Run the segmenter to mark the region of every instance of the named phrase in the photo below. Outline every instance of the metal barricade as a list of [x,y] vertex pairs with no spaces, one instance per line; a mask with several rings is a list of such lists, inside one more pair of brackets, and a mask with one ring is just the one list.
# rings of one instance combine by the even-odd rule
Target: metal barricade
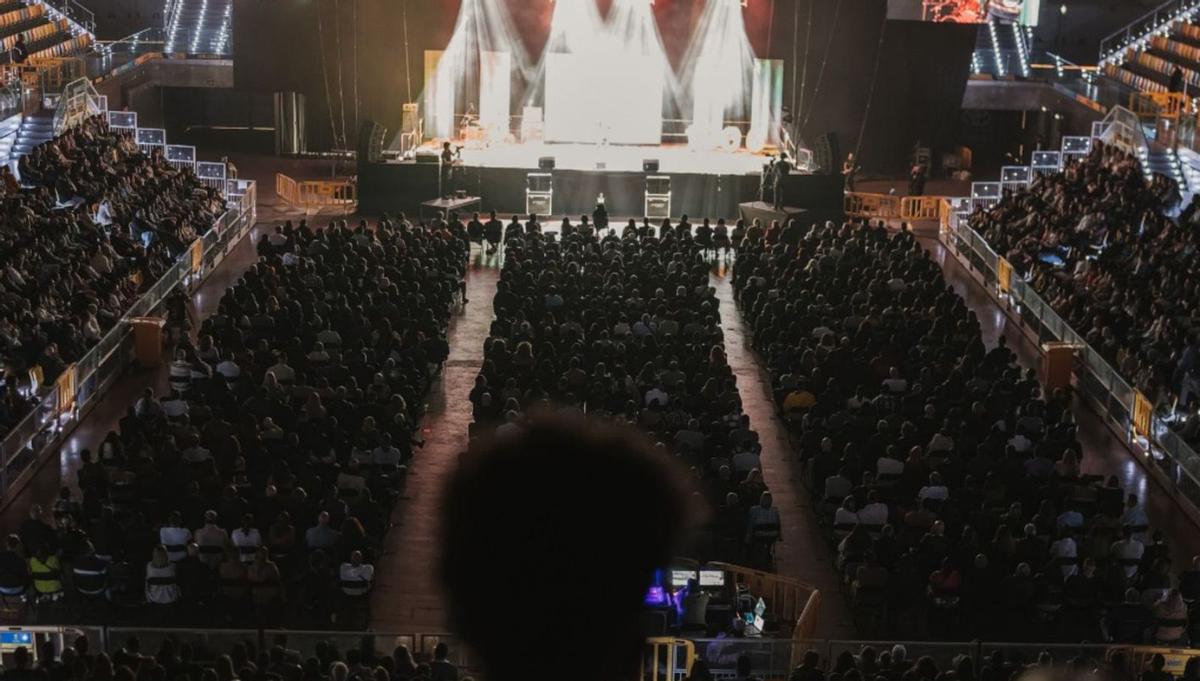
[[847,216],[852,217],[874,219],[898,219],[900,215],[900,197],[889,195],[852,192],[846,194],[844,200],[844,211]]

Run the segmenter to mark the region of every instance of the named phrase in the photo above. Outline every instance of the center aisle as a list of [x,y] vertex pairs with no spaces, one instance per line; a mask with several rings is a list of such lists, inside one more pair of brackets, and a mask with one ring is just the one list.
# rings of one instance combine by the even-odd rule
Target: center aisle
[[786,432],[779,422],[764,368],[749,343],[749,331],[744,326],[732,289],[732,272],[728,265],[717,264],[710,279],[720,303],[720,314],[728,361],[735,375],[744,410],[750,417],[752,427],[758,433],[763,449],[760,457],[764,479],[771,492],[781,520],[782,540],[776,547],[776,573],[815,585],[823,593],[817,637],[832,639],[853,639],[858,638],[849,606],[840,591],[840,579],[832,561],[833,553],[826,544],[811,509],[809,495],[802,482],[800,464],[795,458]]
[[431,391],[422,425],[425,446],[415,452],[405,493],[393,512],[393,527],[384,538],[383,553],[378,562],[376,574],[380,576],[372,591],[371,629],[383,632],[444,633],[447,629],[435,573],[439,547],[437,541],[440,494],[443,481],[451,472],[459,454],[467,449],[468,428],[473,419],[469,395],[482,363],[483,347],[493,319],[492,306],[502,260],[496,256],[487,257],[474,245],[466,279],[469,303],[462,314],[454,320],[448,334],[449,354],[441,379]]

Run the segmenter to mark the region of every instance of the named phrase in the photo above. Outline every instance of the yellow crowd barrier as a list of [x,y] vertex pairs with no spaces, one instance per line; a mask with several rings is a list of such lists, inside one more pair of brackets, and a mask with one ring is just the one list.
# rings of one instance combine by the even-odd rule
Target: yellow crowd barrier
[[[678,678],[689,676],[696,658],[695,645],[691,640],[666,637],[654,637],[646,640],[647,649],[644,654],[641,681],[674,681]],[[682,648],[683,653],[682,660],[679,653]],[[645,672],[649,664],[649,675]]]
[[900,218],[905,221],[926,221],[939,220],[942,216],[944,197],[936,196],[917,196],[901,198]]
[[876,219],[898,219],[900,215],[900,197],[889,195],[852,192],[845,195],[844,204],[844,212],[849,217]]
[[1174,120],[1190,112],[1190,99],[1182,93],[1160,92],[1135,92],[1130,95],[1130,109],[1140,117],[1160,117]]
[[326,207],[340,207],[348,209],[353,208],[357,201],[357,187],[354,179],[336,180],[305,180],[299,181],[281,173],[276,173],[276,192],[280,198],[290,205],[307,209]]
[[890,195],[852,192],[845,195],[844,204],[844,211],[848,217],[889,220],[899,219],[907,222],[940,220],[948,216],[950,210],[946,197],[932,196],[901,197]]
[[[775,619],[791,627],[791,639],[795,642],[811,640],[815,638],[820,619],[821,593],[815,586],[790,578],[767,572],[725,563],[710,563],[709,568],[723,570],[735,585],[746,587],[750,593],[760,596]],[[799,664],[799,656],[803,654],[803,647],[796,644],[793,648],[793,666]]]
[[56,380],[58,401],[57,410],[59,415],[69,412],[74,407],[77,390],[76,382],[77,378],[76,364],[72,364],[67,367]]

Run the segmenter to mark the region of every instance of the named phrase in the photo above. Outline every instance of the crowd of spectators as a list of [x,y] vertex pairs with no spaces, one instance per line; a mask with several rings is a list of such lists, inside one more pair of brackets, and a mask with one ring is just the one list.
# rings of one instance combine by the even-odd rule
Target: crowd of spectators
[[891,235],[881,226],[850,224],[816,226],[793,243],[744,242],[739,252],[734,283],[742,309],[752,327],[754,345],[766,362],[778,406],[797,444],[817,512],[825,522],[847,590],[864,629],[883,633],[926,631],[934,638],[1000,640],[1073,640],[1179,643],[1190,638],[1189,606],[1197,601],[1200,566],[1181,563],[1149,523],[1137,497],[1123,492],[1115,477],[1105,480],[1082,475],[1083,456],[1067,394],[1043,394],[1034,371],[1021,368],[1003,341],[989,351],[982,341],[978,320],[943,278],[939,266],[908,230]]
[[375,650],[373,637],[366,636],[356,645],[342,649],[336,641],[323,639],[299,641],[307,645],[293,647],[287,637],[280,636],[260,647],[256,640],[249,638],[225,645],[170,635],[158,638],[157,648],[150,648],[136,635],[112,643],[109,650],[97,650],[86,636],[81,635],[59,647],[55,640],[40,641],[36,646],[17,648],[6,656],[4,669],[0,676],[6,681],[200,681],[456,681],[467,678],[451,658],[451,650],[445,642],[438,643],[428,652],[414,652],[404,645],[398,645],[389,653]]
[[[1137,159],[1111,146],[1097,144],[1089,155],[1068,163],[1063,172],[1038,175],[1028,188],[1010,192],[994,207],[973,213],[969,223],[1000,254],[1010,261],[1018,275],[1026,278],[1055,311],[1134,386],[1157,404],[1185,409],[1200,393],[1200,304],[1200,257],[1200,198],[1195,198],[1174,218],[1177,196],[1174,182],[1158,174],[1147,185]],[[1191,438],[1199,434],[1200,423],[1191,423]]]
[[145,288],[154,283],[179,253],[225,209],[218,191],[202,184],[191,170],[172,167],[159,150],[144,154],[129,134],[112,130],[102,115],[88,119],[19,159],[20,180],[7,168],[0,170],[0,210],[3,220],[0,239],[0,438],[32,407],[30,368],[39,367],[43,385],[51,384],[68,364],[79,359],[112,328]]
[[170,368],[170,393],[160,397],[148,388],[95,453],[84,449],[78,477],[81,500],[65,489],[49,514],[36,506],[0,555],[0,594],[26,597],[44,607],[68,593],[109,605],[145,608],[158,616],[191,623],[329,626],[343,604],[357,608],[371,587],[373,558],[418,439],[424,397],[447,354],[446,331],[466,269],[467,241],[444,228],[430,229],[383,218],[373,230],[364,221],[353,227],[343,221],[315,231],[306,223],[280,225],[259,244],[259,259],[222,298],[215,314],[202,324],[195,345],[187,339],[177,347]]
[[485,343],[483,365],[470,396],[474,411],[473,435],[519,430],[528,412],[550,404],[586,413],[590,417],[637,427],[693,471],[696,481],[715,511],[711,526],[694,551],[699,558],[743,561],[764,566],[771,564],[773,545],[779,535],[779,516],[764,482],[759,461],[761,445],[743,409],[734,375],[726,359],[718,300],[709,280],[711,266],[702,253],[712,245],[697,242],[687,219],[658,229],[630,222],[621,235],[614,230],[566,229],[563,238],[543,233],[534,216],[524,226],[514,220],[507,230],[503,268],[494,301],[495,320]]

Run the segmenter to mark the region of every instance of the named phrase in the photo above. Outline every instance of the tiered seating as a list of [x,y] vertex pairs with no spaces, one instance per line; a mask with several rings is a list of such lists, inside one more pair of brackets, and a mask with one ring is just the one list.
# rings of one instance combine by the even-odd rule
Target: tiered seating
[[175,169],[159,154],[145,156],[129,136],[113,134],[101,115],[39,147],[20,161],[21,176],[31,189],[20,189],[10,172],[2,191],[21,209],[18,218],[8,220],[0,231],[0,262],[6,273],[0,284],[0,361],[5,379],[0,396],[0,435],[9,430],[29,408],[17,390],[31,387],[25,376],[40,375],[42,384],[54,382],[66,365],[78,359],[118,321],[142,290],[157,280],[189,241],[208,227],[224,207],[219,193],[204,187],[190,170]]
[[1200,241],[1195,201],[1176,222],[1165,214],[1174,196],[1168,181],[1158,177],[1149,187],[1141,181],[1137,160],[1099,145],[1092,154],[1058,174],[1039,176],[1028,190],[1014,194],[991,210],[973,215],[970,221],[996,251],[1010,260],[1017,272],[1031,278],[1039,293],[1133,385],[1157,403],[1169,406],[1177,394],[1183,408],[1196,391],[1190,388],[1194,362],[1188,349],[1199,326],[1187,294],[1195,285],[1192,254]]
[[1148,47],[1142,50],[1131,48],[1127,50],[1122,64],[1108,63],[1104,65],[1104,74],[1142,92],[1157,93],[1169,91],[1170,76],[1177,66],[1181,69],[1184,83],[1191,88],[1200,89],[1200,26],[1180,21],[1174,24],[1168,36],[1154,35]]
[[[369,570],[409,460],[431,377],[446,357],[445,332],[465,270],[466,244],[447,233],[384,221],[375,230],[338,224],[316,231],[304,223],[282,225],[258,247],[261,258],[221,300],[217,313],[200,328],[200,344],[178,346],[170,367],[172,394],[163,400],[147,390],[95,454],[83,451],[79,482],[84,498],[55,505],[56,529],[36,515],[20,532],[22,555],[58,554],[61,570],[76,574],[72,588],[87,596],[80,583],[101,597],[90,599],[100,606],[183,605],[182,621],[329,626],[338,593],[360,602],[370,586]],[[32,582],[31,593],[43,604],[65,588],[37,579],[37,565],[30,563],[32,575],[0,574],[0,586]],[[339,618],[342,628],[365,625]],[[0,555],[0,570],[15,563]]]
[[21,2],[0,2],[0,51],[0,64],[11,63],[11,50],[19,34],[24,37],[30,58],[45,58],[69,56],[84,51],[94,42],[93,36],[85,32],[78,32],[66,17],[51,21],[45,6],[40,2],[26,6]]
[[653,237],[648,229],[626,228],[624,236],[594,234],[589,226],[558,241],[542,235],[535,222],[523,227],[514,221],[507,236],[504,268],[494,303],[497,318],[485,346],[485,361],[471,397],[475,410],[474,434],[520,427],[526,413],[546,402],[575,408],[594,418],[636,425],[692,468],[717,514],[710,534],[696,550],[697,557],[741,561],[764,566],[771,564],[771,549],[780,532],[777,512],[766,503],[759,459],[761,446],[743,410],[732,370],[726,361],[718,302],[709,283],[709,267],[688,223],[663,227],[662,238]]
[[[987,351],[976,318],[942,278],[940,267],[907,231],[890,237],[882,227],[830,226],[815,229],[794,243],[743,243],[734,276],[743,310],[754,329],[754,347],[765,357],[778,404],[806,464],[817,512],[825,522],[853,603],[886,635],[892,622],[924,623],[934,638],[1068,639],[1173,640],[1183,637],[1188,612],[1179,594],[1170,592],[1172,563],[1166,546],[1151,536],[1137,498],[1126,499],[1116,480],[1097,480],[1080,474],[1083,453],[1065,394],[1041,395],[1035,372],[1020,368],[1004,344]],[[1137,623],[1112,614],[1128,598],[1126,589],[1133,589]]]

